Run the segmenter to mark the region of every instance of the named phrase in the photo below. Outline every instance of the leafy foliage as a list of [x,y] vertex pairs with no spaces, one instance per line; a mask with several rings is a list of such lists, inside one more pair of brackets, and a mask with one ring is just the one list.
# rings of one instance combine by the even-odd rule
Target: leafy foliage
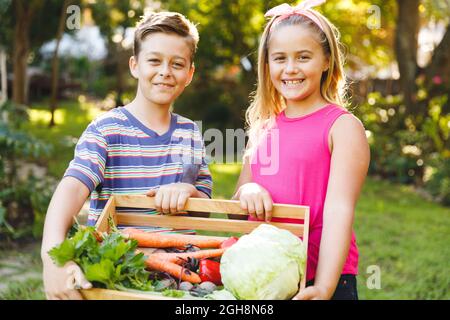
[[34,223],[42,220],[51,197],[51,189],[47,183],[47,179],[38,179],[31,173],[24,179],[18,179],[18,172],[22,169],[22,165],[27,161],[32,161],[41,155],[47,154],[51,151],[48,145],[38,140],[21,130],[21,126],[28,118],[25,107],[17,105],[7,100],[0,108],[0,231],[6,236],[17,238],[28,235],[39,236],[41,231],[39,226]]
[[78,229],[72,237],[69,237],[58,246],[50,250],[49,254],[57,265],[62,266],[68,262],[73,261],[79,265],[83,271],[87,280],[91,282],[97,287],[112,289],[117,289],[117,286],[132,289],[148,291],[153,289],[152,283],[149,279],[149,274],[145,269],[145,260],[143,252],[136,255],[137,241],[133,240],[127,240],[118,233],[112,233],[103,235],[103,241],[98,243],[94,227],[85,227],[77,226]]
[[390,96],[384,97],[378,92],[369,94],[368,101],[354,110],[356,115],[364,122],[366,128],[371,149],[371,160],[369,172],[395,182],[414,184],[424,188],[437,200],[447,205],[450,203],[450,198],[448,173],[450,172],[450,147],[449,132],[450,114],[446,111],[447,95],[439,96],[431,99],[427,108],[428,112],[428,117],[405,115],[406,109],[400,96]]

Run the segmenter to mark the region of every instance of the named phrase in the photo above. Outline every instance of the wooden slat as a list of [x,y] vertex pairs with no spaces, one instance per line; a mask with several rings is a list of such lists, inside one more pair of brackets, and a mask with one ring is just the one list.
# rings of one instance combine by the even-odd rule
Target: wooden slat
[[[247,215],[241,208],[239,201],[231,200],[205,199],[203,198],[189,198],[186,204],[185,210],[187,211],[208,212]],[[154,197],[148,197],[144,195],[114,195],[117,207],[146,208],[154,208]],[[305,213],[309,207],[305,206],[282,204],[273,204],[273,217],[282,218],[304,219]]]
[[[123,214],[118,213],[117,218],[120,224],[127,225],[152,226],[182,229],[188,228],[191,229],[227,232],[248,233],[265,222],[261,222],[241,220],[234,220],[209,218],[187,217],[156,215],[134,214],[127,213]],[[291,224],[287,223],[271,222],[271,224],[277,227],[291,231],[294,235],[303,236],[303,225],[299,224]]]
[[[143,294],[131,292],[102,289],[95,288],[87,290],[80,290],[83,297],[88,300],[179,300],[181,299],[170,297],[164,296],[156,294],[155,295],[149,294]],[[194,297],[190,299],[195,299]]]
[[115,197],[110,197],[107,202],[102,212],[102,213],[96,223],[95,227],[97,231],[102,232],[108,232],[109,230],[109,217],[113,218],[115,224],[117,225],[117,218],[115,212]]
[[[108,217],[112,216],[116,224],[164,227],[183,229],[187,228],[192,229],[227,232],[248,233],[261,224],[266,222],[260,222],[241,220],[235,220],[178,216],[153,215],[139,214],[121,214],[115,212],[116,206],[138,208],[150,208],[154,207],[154,199],[143,195],[134,195],[130,196],[122,195],[113,195],[108,201],[96,225],[97,230],[104,232],[109,230]],[[309,207],[305,206],[287,205],[274,204],[274,217],[279,217],[299,219],[304,219],[304,224],[269,223],[277,227],[288,230],[299,236],[302,236],[304,245],[307,249],[308,244],[309,224]],[[240,205],[239,201],[202,199],[192,198],[188,200],[186,211],[190,211],[224,213],[229,214],[246,214],[240,209]],[[172,300],[177,299],[160,295],[144,294],[102,289],[92,289],[88,290],[81,290],[83,297],[90,300],[137,300]],[[306,282],[306,276],[301,280],[300,289],[304,289]],[[306,275],[306,263],[304,269],[304,275]],[[224,237],[212,237],[224,239]]]

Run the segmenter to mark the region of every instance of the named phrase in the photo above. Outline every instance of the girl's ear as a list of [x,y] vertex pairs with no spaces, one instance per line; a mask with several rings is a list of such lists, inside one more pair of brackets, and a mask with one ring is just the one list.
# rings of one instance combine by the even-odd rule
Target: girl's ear
[[136,57],[133,55],[132,55],[129,60],[129,68],[132,75],[135,79],[138,79],[137,62],[137,57]]
[[330,66],[330,59],[328,58],[327,57],[324,63],[322,71],[325,72],[329,70]]
[[194,73],[195,73],[195,66],[196,65],[192,64],[191,68],[190,68],[188,77],[185,87],[189,86],[192,81]]

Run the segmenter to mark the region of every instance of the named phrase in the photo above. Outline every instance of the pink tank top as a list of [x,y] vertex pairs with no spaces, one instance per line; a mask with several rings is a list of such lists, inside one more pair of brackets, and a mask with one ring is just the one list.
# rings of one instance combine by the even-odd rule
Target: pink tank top
[[[274,203],[305,205],[310,206],[310,215],[309,238],[307,268],[307,281],[314,279],[318,262],[323,220],[323,211],[329,176],[331,155],[329,151],[328,137],[330,129],[338,117],[349,113],[344,109],[335,105],[330,104],[310,114],[295,118],[287,118],[284,112],[277,116],[275,125],[259,145],[257,149],[257,155],[251,162],[252,181],[261,185],[271,194]],[[342,274],[358,274],[358,251],[353,231],[348,257],[343,268]],[[299,223],[299,220],[291,219],[274,218],[272,222],[282,222]]]

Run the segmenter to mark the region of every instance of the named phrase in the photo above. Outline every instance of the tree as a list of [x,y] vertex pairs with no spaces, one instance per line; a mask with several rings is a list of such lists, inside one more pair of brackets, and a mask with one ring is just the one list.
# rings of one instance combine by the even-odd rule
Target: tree
[[122,96],[125,91],[126,83],[126,75],[128,74],[127,63],[130,52],[125,46],[123,41],[128,27],[134,27],[139,19],[143,14],[146,3],[146,0],[128,0],[124,1],[116,0],[107,0],[89,3],[89,7],[92,11],[92,15],[101,32],[107,38],[108,55],[107,59],[114,67],[116,79],[116,105],[123,105]]
[[27,69],[31,59],[36,51],[47,41],[55,37],[55,31],[58,25],[62,4],[64,3],[59,0],[46,0],[48,1],[34,0],[27,1],[19,0],[0,0],[0,6],[2,17],[0,21],[0,35],[2,42],[6,44],[6,49],[11,59],[13,74],[13,82],[12,89],[13,93],[12,100],[17,104],[24,104],[28,102]]
[[[423,117],[426,116],[428,102],[435,96],[449,92],[445,90],[437,90],[433,87],[434,77],[439,77],[439,81],[447,84],[444,87],[450,88],[450,69],[449,65],[450,59],[450,29],[448,24],[446,31],[440,43],[435,49],[431,60],[427,66],[421,71],[417,63],[418,34],[421,21],[419,11],[420,6],[426,4],[430,7],[437,4],[425,1],[413,0],[397,0],[398,9],[397,18],[397,23],[396,44],[395,48],[400,75],[400,82],[405,105],[407,106],[407,114]],[[419,74],[423,74],[428,92],[428,97],[421,102],[417,100],[417,89],[416,80]],[[447,13],[450,8],[447,3]],[[434,8],[436,11],[439,7]]]
[[417,74],[417,55],[418,43],[419,21],[419,0],[397,0],[398,7],[397,20],[397,28],[395,42],[395,49],[400,75],[400,80],[401,88],[403,93],[404,101],[407,107],[408,113],[418,113],[415,109],[415,100],[414,95],[416,92],[416,86],[415,81]]
[[61,10],[56,36],[56,43],[54,53],[52,60],[51,90],[50,105],[49,104],[51,115],[51,119],[49,125],[51,127],[55,125],[54,119],[54,115],[56,108],[58,96],[58,90],[59,68],[59,63],[58,54],[60,42],[63,34],[66,20],[67,9],[69,5],[70,5],[75,1],[68,0],[64,0]]
[[13,63],[13,68],[14,78],[12,87],[13,91],[13,101],[18,104],[22,104],[26,103],[27,97],[26,87],[27,83],[27,61],[30,50],[30,27],[33,20],[36,15],[43,6],[43,2],[39,0],[32,0],[28,1],[18,0],[13,0],[13,8],[15,16],[14,36]]

